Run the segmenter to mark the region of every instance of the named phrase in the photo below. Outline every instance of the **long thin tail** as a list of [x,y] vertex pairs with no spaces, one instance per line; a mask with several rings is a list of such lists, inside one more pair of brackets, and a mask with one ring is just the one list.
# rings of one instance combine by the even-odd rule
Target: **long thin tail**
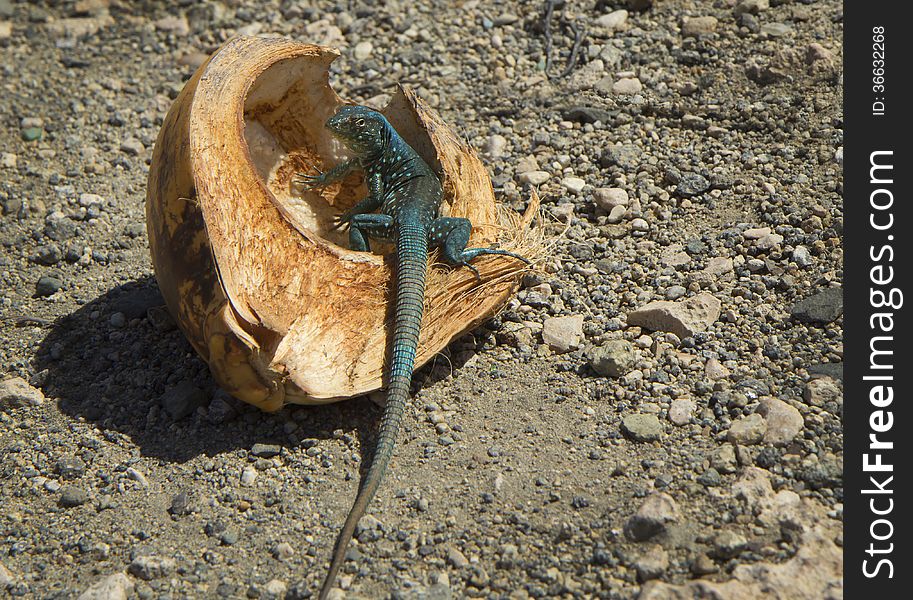
[[381,483],[386,468],[392,456],[395,443],[408,399],[423,314],[428,250],[427,232],[420,227],[401,227],[397,236],[397,280],[392,347],[389,370],[387,398],[378,434],[378,440],[372,462],[359,492],[336,541],[329,570],[321,588],[319,599],[325,600],[337,577],[356,526]]

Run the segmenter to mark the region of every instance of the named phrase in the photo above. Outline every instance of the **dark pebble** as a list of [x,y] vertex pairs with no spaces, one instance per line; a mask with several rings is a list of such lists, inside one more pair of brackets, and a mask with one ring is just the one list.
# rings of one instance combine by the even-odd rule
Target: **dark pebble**
[[40,277],[36,285],[36,295],[40,297],[47,297],[52,295],[63,288],[63,281],[55,277],[47,275]]
[[276,456],[282,451],[280,445],[257,443],[252,446],[250,451],[253,456],[263,458],[268,458]]
[[800,322],[810,324],[825,324],[835,321],[843,312],[843,288],[827,288],[796,303],[791,310],[791,316]]
[[162,406],[175,422],[193,413],[199,407],[205,404],[206,398],[206,393],[189,381],[184,381],[167,391],[160,399]]
[[684,197],[692,197],[703,193],[710,189],[711,184],[708,179],[697,173],[683,173],[681,179],[678,183],[675,191],[677,195]]
[[62,487],[60,491],[60,497],[59,502],[61,506],[68,508],[77,507],[85,504],[88,500],[88,495],[86,491],[77,487],[68,485]]
[[63,457],[57,461],[55,468],[56,471],[62,478],[70,480],[77,479],[81,477],[85,474],[86,468],[85,462],[80,458],[70,456],[72,457]]

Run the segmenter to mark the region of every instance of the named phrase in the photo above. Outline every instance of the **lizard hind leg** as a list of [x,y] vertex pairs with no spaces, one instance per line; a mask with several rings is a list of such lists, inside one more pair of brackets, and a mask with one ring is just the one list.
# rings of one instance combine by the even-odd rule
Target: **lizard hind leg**
[[470,220],[463,218],[441,217],[432,221],[429,230],[429,246],[441,248],[441,255],[444,261],[451,265],[458,266],[464,266],[472,270],[478,279],[481,279],[480,272],[469,262],[480,255],[499,255],[508,256],[522,261],[529,265],[528,259],[516,254],[504,250],[492,248],[466,248],[471,232],[472,226]]

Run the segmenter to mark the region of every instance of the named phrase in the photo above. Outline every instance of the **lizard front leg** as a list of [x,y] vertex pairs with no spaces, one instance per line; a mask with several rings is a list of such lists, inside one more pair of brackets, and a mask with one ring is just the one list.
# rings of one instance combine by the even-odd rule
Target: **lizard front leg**
[[393,217],[385,214],[370,213],[354,215],[350,220],[349,243],[351,249],[357,251],[370,251],[369,237],[383,241],[390,241],[393,237]]
[[372,213],[378,209],[383,203],[383,182],[381,174],[377,172],[369,172],[366,183],[368,188],[368,195],[348,210],[336,216],[332,229],[337,229],[351,222],[356,215]]
[[312,175],[304,173],[296,173],[291,181],[298,186],[302,192],[318,189],[324,187],[329,184],[342,179],[346,176],[353,170],[360,167],[360,163],[358,159],[353,158],[345,161],[335,166],[326,172],[322,172],[318,169],[318,175]]

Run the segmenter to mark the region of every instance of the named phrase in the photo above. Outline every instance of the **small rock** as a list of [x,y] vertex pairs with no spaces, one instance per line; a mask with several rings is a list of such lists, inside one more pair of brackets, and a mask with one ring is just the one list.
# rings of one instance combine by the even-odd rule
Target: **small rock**
[[644,442],[656,441],[661,437],[663,430],[660,422],[656,415],[637,413],[623,417],[622,424],[622,431],[635,441]]
[[684,426],[690,422],[692,415],[696,408],[696,404],[693,400],[686,398],[677,398],[672,401],[668,413],[668,418],[675,426]]
[[701,576],[716,573],[719,569],[712,559],[707,554],[701,554],[691,563],[691,571],[694,575]]
[[739,479],[732,485],[732,492],[735,497],[744,501],[753,514],[757,514],[769,506],[774,493],[770,479],[770,472],[757,467],[747,467]]
[[373,44],[369,41],[363,41],[356,44],[353,50],[353,55],[356,60],[365,60],[370,57],[373,51]]
[[0,590],[4,590],[9,587],[13,585],[15,582],[13,575],[1,562],[0,564]]
[[565,353],[578,347],[583,339],[583,316],[579,315],[556,317],[547,318],[543,323],[542,332],[543,342],[555,351],[559,353]]
[[191,513],[191,500],[190,495],[186,492],[182,491],[174,496],[168,509],[169,513],[175,516],[183,516]]
[[669,558],[667,552],[659,545],[653,545],[648,551],[634,562],[634,567],[641,582],[647,581],[661,577],[669,567]]
[[170,389],[161,396],[160,402],[165,411],[175,421],[182,419],[195,412],[198,407],[205,405],[206,399],[206,394],[191,381],[183,381]]
[[803,393],[803,399],[805,403],[811,406],[822,407],[829,403],[843,404],[843,392],[838,382],[830,377],[823,376],[811,380],[807,383]]
[[675,334],[681,338],[689,337],[706,330],[719,318],[721,306],[720,300],[709,294],[702,293],[682,301],[673,302],[669,301],[660,301],[652,302],[637,310],[627,314],[627,321],[629,325],[645,327],[652,330],[670,332]]
[[711,16],[689,17],[682,25],[681,29],[683,37],[698,37],[710,34],[716,31],[718,23],[718,18]]
[[698,482],[707,487],[715,487],[720,485],[722,480],[719,472],[715,468],[711,467],[704,471],[697,479]]
[[291,558],[295,553],[295,551],[291,544],[287,542],[279,542],[272,550],[272,555],[278,560],[285,561]]
[[145,146],[138,140],[134,138],[128,138],[121,143],[120,150],[129,155],[138,156],[142,154],[145,150]]
[[281,452],[281,446],[274,444],[255,443],[251,448],[250,452],[253,456],[263,458],[270,458],[279,455]]
[[170,576],[175,569],[176,565],[175,560],[167,557],[162,557],[151,555],[141,555],[133,559],[128,568],[128,572],[136,577],[147,581]]
[[492,158],[497,158],[503,156],[508,145],[508,141],[507,138],[499,134],[494,134],[488,138],[485,147],[485,153]]
[[586,183],[583,179],[575,177],[564,177],[561,182],[562,187],[573,193],[578,194],[584,189]]
[[259,596],[260,600],[282,600],[287,597],[287,583],[277,579],[272,579],[260,588],[260,592]]
[[672,496],[664,493],[653,493],[646,498],[635,514],[628,519],[624,526],[624,534],[631,540],[637,542],[646,540],[664,531],[668,523],[679,521],[679,512],[677,504]]
[[727,474],[735,473],[738,468],[738,463],[734,446],[730,444],[725,444],[714,451],[710,457],[710,466],[720,473]]
[[632,230],[644,232],[649,231],[649,224],[645,219],[641,218],[636,218],[631,221],[631,226]]
[[815,43],[811,43],[806,47],[805,56],[805,60],[806,64],[810,65],[819,61],[824,61],[828,63],[834,63],[834,57],[833,53],[825,48],[821,44]]
[[0,40],[6,40],[10,38],[12,34],[12,24],[10,21],[2,20],[0,23]]
[[242,470],[240,481],[243,486],[252,486],[257,478],[257,473],[256,469],[250,466],[245,466]]
[[804,246],[795,246],[792,252],[791,257],[793,261],[798,266],[802,268],[808,267],[813,264],[813,259],[808,249]]
[[730,530],[726,530],[716,535],[713,541],[713,550],[715,555],[722,559],[728,559],[733,558],[746,549],[748,545],[747,541],[742,535]]
[[134,467],[128,467],[126,471],[127,476],[138,483],[140,487],[145,489],[149,487],[149,483],[147,479],[144,474]]
[[767,424],[765,420],[760,414],[752,413],[752,414],[737,420],[732,423],[727,433],[727,440],[733,443],[741,445],[754,445],[760,443],[764,437],[767,428]]
[[733,9],[733,13],[735,16],[739,16],[743,14],[751,14],[756,15],[769,8],[769,0],[739,0],[735,7]]
[[190,32],[190,28],[187,19],[182,15],[180,16],[167,16],[157,20],[153,24],[156,29],[163,32],[172,33],[178,36],[187,36]]
[[643,90],[643,85],[639,79],[635,77],[626,77],[615,81],[612,87],[613,93],[620,95],[633,95],[639,93]]
[[35,292],[38,297],[49,297],[62,289],[64,284],[62,280],[56,277],[45,275],[46,276],[41,276],[36,284]]
[[843,288],[827,288],[794,304],[790,311],[793,318],[803,323],[812,324],[825,324],[835,321],[843,312]]
[[611,32],[619,30],[625,25],[629,14],[627,10],[620,9],[598,17],[595,22],[597,26],[605,29]]
[[461,551],[455,547],[449,547],[447,550],[447,562],[456,569],[462,569],[469,565],[469,561]]
[[593,192],[594,201],[598,207],[607,212],[612,212],[617,206],[627,207],[629,203],[629,196],[626,190],[619,188],[598,188]]
[[706,363],[704,372],[707,379],[714,380],[726,379],[730,374],[729,368],[727,368],[715,358],[709,358]]
[[84,475],[86,471],[86,465],[84,461],[78,457],[74,456],[67,456],[59,459],[55,466],[55,470],[63,479],[72,480],[78,479]]
[[763,23],[760,28],[760,33],[769,37],[775,38],[782,37],[792,32],[792,28],[789,24],[780,22]]
[[44,402],[45,398],[40,390],[32,386],[26,381],[19,377],[12,377],[0,381],[0,410],[3,410],[28,406],[39,406]]
[[610,340],[591,352],[590,367],[598,374],[605,377],[620,377],[630,371],[634,366],[636,359],[633,345],[625,340]]
[[71,508],[80,506],[84,504],[88,501],[88,495],[86,491],[80,488],[71,485],[67,485],[60,488],[60,496],[59,501],[60,505],[66,508]]
[[0,167],[8,169],[16,169],[18,161],[18,156],[15,154],[7,152],[2,152],[4,153],[0,153]]
[[675,191],[677,195],[687,198],[695,196],[703,193],[710,189],[711,185],[710,181],[699,173],[687,172],[681,174],[681,179],[678,183]]
[[766,397],[761,399],[757,412],[764,417],[767,427],[763,438],[765,442],[775,445],[786,445],[804,430],[804,420],[800,412],[794,407],[781,400],[770,397]]
[[643,150],[634,145],[622,144],[605,147],[600,157],[600,162],[603,167],[607,167],[616,165],[626,171],[635,169],[640,163]]
[[134,593],[134,583],[125,573],[116,573],[96,582],[82,593],[77,600],[125,600]]
[[536,186],[543,184],[550,179],[550,174],[544,171],[537,171],[530,171],[521,173],[518,178],[521,183]]

